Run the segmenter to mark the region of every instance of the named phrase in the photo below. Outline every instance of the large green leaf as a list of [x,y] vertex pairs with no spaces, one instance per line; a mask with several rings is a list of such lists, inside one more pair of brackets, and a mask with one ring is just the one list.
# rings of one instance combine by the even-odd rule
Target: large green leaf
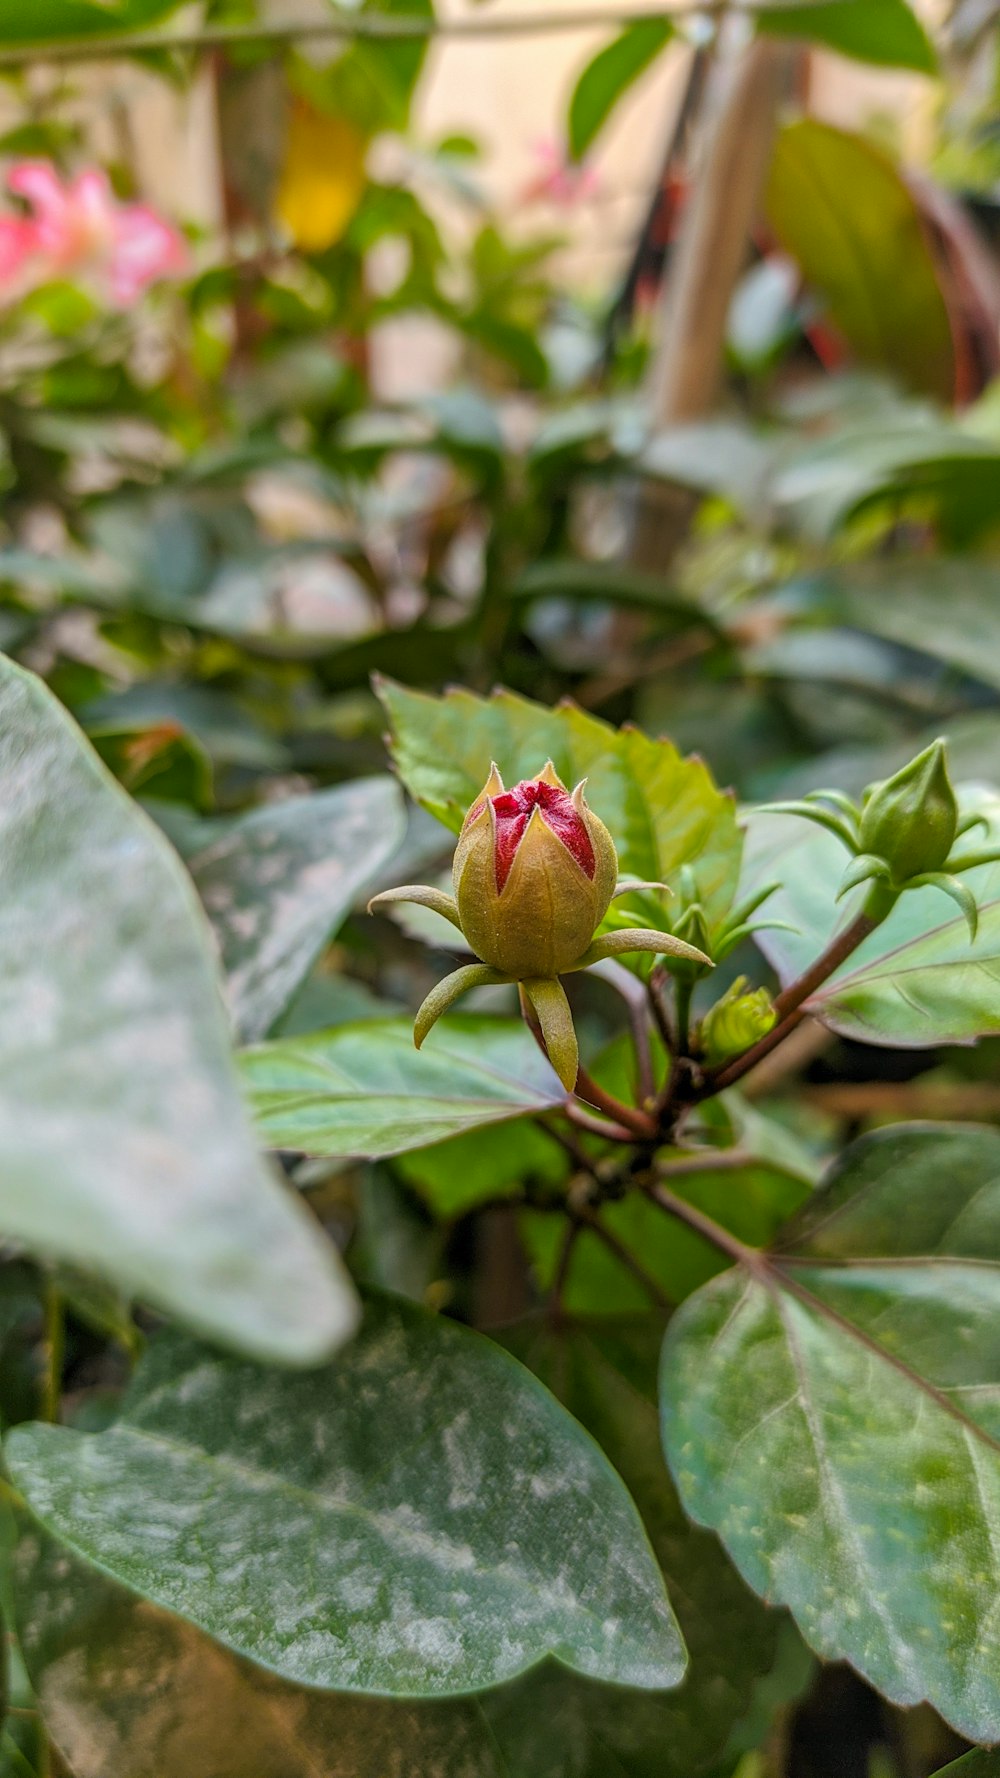
[[568,117],[568,140],[571,157],[581,160],[605,124],[622,96],[658,57],[674,35],[674,28],[669,18],[639,20],[628,25],[596,54],[581,73],[570,99]]
[[824,1657],[847,1659],[894,1702],[910,1705],[924,1698],[971,1740],[994,1739],[1000,1719],[1000,1205],[1000,1134],[983,1129],[925,1125],[880,1132],[851,1148],[772,1257],[757,1256],[714,1280],[682,1306],[667,1333],[661,1368],[664,1445],[683,1500],[696,1522],[716,1529],[744,1576],[759,1593],[791,1608],[807,1641]]
[[316,1362],[352,1325],[353,1304],[335,1254],[304,1211],[268,1173],[256,1153],[232,1064],[208,931],[187,875],[159,832],[114,783],[55,699],[35,677],[0,659],[0,1226],[0,1234],[48,1257],[80,1264],[211,1335],[265,1358]]
[[102,0],[4,0],[0,13],[0,46],[22,42],[34,44],[49,39],[60,39],[92,35],[108,35],[148,26],[166,17],[182,4],[183,0]]
[[556,1140],[527,1119],[521,1119],[508,1125],[499,1141],[492,1127],[483,1127],[396,1158],[395,1170],[416,1190],[436,1217],[447,1220],[459,1217],[490,1201],[522,1195],[526,1184],[553,1188],[553,1196],[565,1181],[570,1163],[565,1151]]
[[[932,888],[906,892],[888,918],[806,1002],[808,1011],[842,1034],[868,1042],[923,1048],[946,1042],[964,1043],[1000,1030],[1000,863],[964,873],[981,909],[978,936],[971,943],[966,922],[953,903]],[[779,878],[783,885],[768,904],[769,915],[787,921],[794,930],[762,933],[758,941],[784,984],[794,979],[822,952],[838,928],[853,916],[858,896],[837,905],[834,897],[849,856],[833,836],[796,816],[753,815],[748,826],[747,882]],[[983,793],[961,799],[967,807],[972,800],[990,821],[989,841],[976,830],[971,844],[1000,842],[1000,798]]]
[[[636,1500],[671,1592],[691,1656],[684,1684],[668,1696],[630,1700],[627,1708],[596,1710],[598,1700],[579,1686],[550,1687],[551,1703],[542,1716],[554,1744],[561,1736],[565,1763],[552,1765],[552,1773],[643,1771],[660,1778],[688,1778],[715,1765],[735,1724],[750,1711],[755,1682],[772,1668],[782,1618],[759,1603],[738,1577],[716,1539],[695,1528],[685,1516],[664,1463],[658,1435],[656,1357],[661,1335],[658,1318],[536,1321],[511,1329],[505,1340],[601,1443]],[[537,1716],[524,1737],[524,1756],[528,1754],[531,1733],[544,1734]],[[531,1769],[528,1757],[511,1763],[514,1772]]]
[[398,1696],[445,1696],[495,1686],[552,1655],[581,1673],[641,1688],[670,1688],[682,1677],[686,1656],[635,1506],[605,1456],[553,1397],[493,1343],[399,1299],[370,1298],[360,1332],[328,1369],[289,1375],[218,1357],[193,1342],[170,1337],[154,1342],[114,1427],[93,1437],[42,1424],[15,1430],[5,1448],[12,1478],[40,1523],[72,1551],[159,1606],[177,1612],[238,1653],[295,1682],[337,1690]]
[[[811,118],[786,125],[777,139],[768,186],[767,215],[778,240],[828,302],[831,315],[861,359],[890,371],[906,384],[948,401],[953,391],[954,369],[951,329],[931,250],[914,200],[893,162],[867,139]],[[851,204],[843,203],[844,192],[851,192]]]
[[778,597],[782,610],[814,616],[819,620],[844,624],[908,648],[919,650],[1000,690],[1000,570],[990,561],[924,555],[912,561],[893,559],[828,569],[789,584]]
[[1000,1750],[980,1748],[972,1751],[937,1772],[933,1778],[1000,1778]]
[[979,535],[992,530],[996,522],[996,493],[1000,471],[1000,451],[994,442],[939,420],[930,424],[926,410],[917,410],[909,419],[895,417],[870,425],[855,421],[813,444],[798,444],[774,480],[770,492],[775,506],[784,521],[812,541],[826,541],[848,521],[873,513],[898,522],[900,511],[913,510],[925,524],[931,516],[948,547],[965,548]]
[[399,789],[389,777],[360,780],[322,792],[264,806],[235,822],[224,835],[191,858],[190,869],[220,942],[229,1002],[238,1036],[245,1042],[263,1037],[288,1006],[321,948],[343,919],[360,890],[388,859],[402,837],[404,821]]
[[549,757],[567,785],[586,777],[588,801],[613,834],[623,870],[652,881],[667,879],[684,863],[693,867],[705,907],[713,918],[727,911],[732,899],[742,849],[732,798],[718,790],[701,759],[683,759],[668,740],[653,740],[632,727],[618,730],[567,703],[552,711],[504,690],[485,700],[460,690],[436,699],[384,680],[377,686],[391,723],[393,756],[406,788],[456,833],[495,761],[508,783],[537,773]]
[[906,0],[782,0],[756,9],[757,28],[767,34],[800,39],[825,46],[852,58],[877,65],[912,69],[924,73],[935,73],[938,64],[933,44]]
[[451,1015],[431,1033],[419,1054],[414,1048],[412,1024],[408,1019],[371,1020],[302,1038],[282,1039],[245,1052],[242,1060],[262,1139],[270,1146],[314,1155],[377,1158],[425,1146],[472,1129],[522,1115],[541,1113],[565,1102],[566,1092],[521,1022],[470,1015]]

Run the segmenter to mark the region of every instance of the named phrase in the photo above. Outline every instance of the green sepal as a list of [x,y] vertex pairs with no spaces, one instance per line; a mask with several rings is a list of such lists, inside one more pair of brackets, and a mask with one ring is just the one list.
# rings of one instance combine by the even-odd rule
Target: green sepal
[[626,952],[650,951],[668,958],[673,957],[699,964],[707,968],[713,968],[712,960],[705,953],[668,933],[643,928],[628,928],[603,935],[593,943],[572,968],[576,970],[588,967],[592,964]]
[[484,964],[465,965],[443,978],[427,996],[418,1010],[414,1023],[414,1046],[419,1050],[432,1027],[459,997],[475,987],[508,983],[510,978]]
[[844,818],[820,806],[803,800],[762,804],[755,807],[754,814],[783,814],[794,815],[810,821],[832,833],[853,853],[857,846],[857,836]]
[[872,854],[863,853],[857,856],[846,869],[839,885],[835,899],[839,901],[849,892],[863,883],[872,880],[891,882],[891,874],[887,863],[882,859]]
[[946,867],[949,874],[975,869],[984,865],[1000,861],[1000,849],[994,848],[963,855],[953,855],[948,858]]
[[630,893],[658,891],[673,896],[674,891],[667,883],[660,881],[648,881],[637,878],[624,876],[619,879],[612,896],[612,901]]
[[406,885],[380,892],[368,902],[369,915],[376,909],[388,904],[403,902],[414,903],[428,908],[446,918],[461,932],[462,930],[457,904],[454,898],[441,889],[427,885]]
[[726,927],[742,927],[763,904],[783,886],[776,880],[769,882],[734,905],[730,912]]
[[803,800],[810,804],[828,804],[845,816],[849,823],[857,824],[860,819],[860,813],[854,801],[845,793],[835,789],[825,789],[807,793]]
[[557,978],[533,978],[522,982],[521,986],[537,1017],[549,1059],[563,1086],[571,1093],[574,1089],[579,1069],[579,1051],[572,1014],[564,989]]
[[972,891],[955,876],[944,872],[928,872],[907,879],[906,888],[931,887],[936,888],[947,895],[958,905],[966,920],[969,930],[971,942],[975,942],[978,930],[978,907]]

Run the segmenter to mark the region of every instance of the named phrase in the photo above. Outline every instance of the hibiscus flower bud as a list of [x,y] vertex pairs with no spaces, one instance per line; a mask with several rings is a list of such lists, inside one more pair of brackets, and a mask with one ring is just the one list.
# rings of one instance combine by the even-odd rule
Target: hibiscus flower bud
[[908,878],[942,870],[957,836],[959,821],[957,803],[948,773],[944,740],[936,741],[889,779],[871,786],[867,794],[860,823],[859,852],[886,861],[894,885],[902,885]]
[[702,1053],[709,1064],[716,1065],[744,1052],[766,1035],[775,1026],[777,1015],[765,988],[748,991],[748,980],[744,975],[736,978],[725,994],[706,1014],[701,1024],[700,1037]]
[[489,966],[515,979],[552,978],[576,965],[585,953],[613,898],[617,880],[617,854],[609,831],[586,805],[583,782],[570,795],[549,761],[539,775],[505,790],[496,765],[466,817],[454,858],[453,881],[462,930],[476,954]]

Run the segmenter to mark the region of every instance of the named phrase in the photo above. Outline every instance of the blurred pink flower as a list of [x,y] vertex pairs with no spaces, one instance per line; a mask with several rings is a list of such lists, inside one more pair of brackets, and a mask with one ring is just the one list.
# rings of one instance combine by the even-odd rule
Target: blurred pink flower
[[49,162],[30,160],[13,165],[6,178],[9,190],[26,201],[32,214],[27,218],[0,216],[0,285],[30,269],[35,283],[54,276],[95,278],[113,306],[129,308],[148,285],[163,277],[180,274],[187,266],[187,250],[182,235],[146,204],[119,203],[103,170],[89,169],[64,181]]
[[540,171],[521,189],[521,202],[546,201],[561,207],[568,208],[597,195],[601,187],[600,177],[596,170],[585,162],[576,163],[570,160],[565,146],[552,137],[535,141],[533,152]]

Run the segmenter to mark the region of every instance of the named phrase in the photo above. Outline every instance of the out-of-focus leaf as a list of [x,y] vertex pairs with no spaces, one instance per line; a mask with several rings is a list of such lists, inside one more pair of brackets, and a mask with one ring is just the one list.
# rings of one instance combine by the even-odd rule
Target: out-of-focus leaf
[[243,1052],[243,1068],[262,1139],[271,1146],[321,1156],[387,1156],[426,1146],[477,1127],[548,1110],[565,1102],[566,1093],[522,1023],[489,1017],[451,1015],[433,1030],[419,1054],[414,1048],[412,1026],[408,1020],[370,1021],[305,1038],[283,1039]]
[[929,36],[906,0],[804,0],[778,0],[777,4],[755,7],[757,29],[770,35],[795,38],[824,46],[860,61],[876,65],[910,69],[931,75],[938,70],[937,56]]
[[616,564],[580,562],[569,559],[544,561],[527,568],[506,591],[506,596],[519,603],[545,598],[604,602],[679,618],[691,625],[715,628],[712,616],[692,599],[683,595],[668,581],[657,576],[629,570]]
[[778,513],[811,539],[825,540],[848,520],[880,508],[893,518],[905,509],[936,522],[947,546],[966,547],[979,535],[997,528],[996,490],[1000,476],[1000,451],[992,442],[944,423],[931,424],[917,415],[912,422],[894,420],[888,426],[855,424],[820,442],[797,449],[776,476],[771,492]]
[[568,118],[568,143],[572,159],[579,161],[585,155],[623,95],[653,63],[673,37],[674,28],[669,18],[640,20],[629,24],[596,54],[580,74],[570,99]]
[[754,1590],[790,1607],[807,1641],[823,1658],[848,1660],[893,1702],[909,1706],[925,1699],[970,1740],[992,1737],[1000,1712],[1000,1637],[995,1606],[1000,1577],[1000,1340],[1000,1269],[998,1263],[1000,1135],[987,1129],[926,1125],[889,1129],[853,1145],[773,1254],[734,1267],[687,1300],[668,1328],[660,1375],[664,1445],[683,1502],[697,1522],[715,1529]]
[[933,1778],[1000,1778],[1000,1750],[994,1749],[980,1748],[972,1751],[945,1767],[939,1769]]
[[774,466],[774,447],[749,425],[726,420],[710,420],[672,426],[656,433],[633,460],[645,475],[701,492],[718,494],[748,515],[758,515],[767,497],[768,485]]
[[524,1119],[511,1124],[499,1141],[492,1130],[477,1130],[397,1158],[396,1170],[417,1192],[435,1216],[447,1220],[461,1216],[489,1201],[522,1193],[526,1184],[553,1187],[553,1195],[569,1173],[567,1156],[555,1140]]
[[[906,384],[948,401],[953,391],[954,363],[950,325],[931,250],[915,203],[897,169],[886,155],[864,138],[814,119],[803,119],[786,126],[779,135],[772,162],[767,195],[767,215],[778,240],[828,302],[831,315],[860,358],[893,373]],[[852,203],[844,205],[843,193],[850,191]]]
[[5,0],[0,15],[0,44],[31,43],[90,35],[107,35],[145,27],[158,22],[177,10],[184,0],[93,0]]
[[397,847],[404,829],[402,800],[396,783],[388,777],[357,780],[333,789],[264,806],[235,822],[221,838],[190,859],[191,872],[220,942],[230,1008],[239,1038],[246,1043],[263,1037],[287,1007],[325,942],[334,934],[360,891]]
[[207,932],[188,880],[171,848],[105,771],[61,707],[36,678],[0,660],[0,981],[0,1234],[44,1255],[81,1266],[226,1342],[268,1359],[315,1363],[351,1327],[354,1307],[333,1248],[258,1160],[233,1069]]
[[842,623],[910,649],[920,650],[1000,690],[1000,570],[990,561],[925,556],[910,562],[896,559],[823,570],[783,588],[779,603],[783,611],[808,613]]
[[[887,919],[805,1003],[810,1013],[841,1033],[864,1042],[921,1048],[941,1043],[966,1043],[1000,1030],[1000,865],[994,863],[963,874],[981,908],[978,937],[971,943],[965,919],[950,900],[930,888],[906,892]],[[769,916],[787,921],[794,930],[761,932],[758,942],[784,984],[793,979],[820,954],[839,927],[852,917],[854,905],[833,900],[849,856],[835,837],[794,816],[751,816],[748,832],[747,883],[778,878],[783,885],[768,903]],[[989,821],[989,845],[1000,840],[1000,803],[994,793],[967,793],[960,798],[965,809],[978,808]]]
[[652,740],[635,729],[618,730],[568,704],[551,711],[504,690],[485,700],[460,690],[433,699],[383,679],[376,687],[391,722],[393,754],[399,773],[412,795],[455,832],[486,781],[493,759],[508,784],[536,774],[550,757],[567,786],[586,778],[588,802],[612,831],[623,870],[650,881],[669,880],[682,864],[691,865],[710,919],[726,912],[731,902],[742,847],[732,799],[718,790],[701,760],[682,758],[667,740]]
[[169,1336],[153,1342],[115,1425],[95,1436],[39,1424],[11,1433],[6,1447],[11,1476],[38,1522],[71,1551],[162,1608],[177,1611],[225,1646],[289,1680],[328,1689],[400,1697],[440,1697],[495,1687],[553,1655],[575,1671],[637,1688],[669,1689],[684,1675],[685,1651],[635,1505],[605,1456],[548,1391],[491,1341],[399,1299],[371,1296],[360,1331],[331,1367],[293,1375],[221,1358],[196,1343]]

